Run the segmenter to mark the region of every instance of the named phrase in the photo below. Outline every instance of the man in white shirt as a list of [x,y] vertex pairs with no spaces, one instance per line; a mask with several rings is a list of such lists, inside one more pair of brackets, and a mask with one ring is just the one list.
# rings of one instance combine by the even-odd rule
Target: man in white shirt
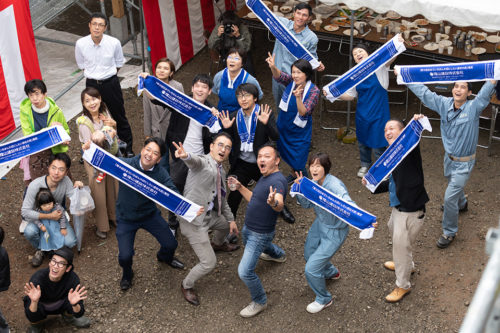
[[133,156],[132,145],[133,140],[131,128],[125,113],[124,102],[122,92],[117,74],[118,70],[124,65],[124,59],[121,44],[119,40],[104,33],[107,27],[107,17],[101,13],[93,13],[89,23],[90,35],[81,38],[76,42],[75,49],[75,56],[78,67],[83,70],[86,78],[86,87],[95,87],[100,93],[113,118],[117,123],[117,130],[119,138],[127,144],[126,151],[127,158]]

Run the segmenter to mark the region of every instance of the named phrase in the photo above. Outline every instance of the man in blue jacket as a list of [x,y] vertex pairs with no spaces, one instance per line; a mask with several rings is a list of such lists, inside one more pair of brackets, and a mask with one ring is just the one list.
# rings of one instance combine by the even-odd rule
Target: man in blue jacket
[[[117,225],[116,235],[119,249],[119,263],[123,270],[120,286],[123,291],[131,287],[133,277],[132,264],[134,252],[134,241],[137,230],[141,228],[146,230],[155,237],[161,246],[157,254],[157,260],[166,263],[174,268],[182,269],[185,265],[175,258],[174,254],[178,244],[166,221],[162,217],[160,211],[154,202],[135,190],[120,182],[117,202],[116,203]],[[152,137],[146,140],[140,154],[131,158],[121,158],[124,162],[177,193],[179,193],[166,170],[157,166],[166,150],[163,139]]]

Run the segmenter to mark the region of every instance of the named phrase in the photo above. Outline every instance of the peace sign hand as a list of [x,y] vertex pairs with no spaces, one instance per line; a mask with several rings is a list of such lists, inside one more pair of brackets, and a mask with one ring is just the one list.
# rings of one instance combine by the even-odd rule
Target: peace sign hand
[[221,111],[219,114],[219,119],[220,119],[223,126],[226,129],[230,128],[233,124],[236,118],[230,119],[229,115],[229,111]]
[[272,186],[270,186],[269,191],[268,199],[267,200],[267,205],[268,203],[271,207],[275,207],[276,205],[276,201],[275,199],[277,190],[275,189],[273,190]]
[[302,171],[300,171],[300,173],[296,171],[295,170],[296,178],[294,181],[296,184],[300,184],[301,179],[302,181],[303,175]]
[[268,58],[266,58],[266,62],[267,62],[270,68],[271,68],[275,67],[275,54],[271,55],[270,51],[269,53],[268,51]]
[[175,142],[172,142],[172,143],[175,147],[176,148],[175,155],[176,158],[185,159],[190,155],[185,151],[181,142],[180,141],[177,145]]
[[262,106],[259,113],[257,117],[259,121],[265,125],[267,125],[268,122],[272,111],[269,106],[268,104]]
[[302,94],[304,90],[302,83],[301,85],[298,85],[294,91],[291,93],[293,93],[295,97],[300,98],[302,97]]

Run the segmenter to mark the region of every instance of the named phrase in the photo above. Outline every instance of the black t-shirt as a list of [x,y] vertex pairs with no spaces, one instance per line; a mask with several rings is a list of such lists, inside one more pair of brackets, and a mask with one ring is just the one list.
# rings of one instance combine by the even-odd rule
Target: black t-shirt
[[282,194],[284,199],[286,198],[287,183],[286,179],[281,172],[276,172],[265,177],[263,176],[260,178],[255,187],[250,201],[248,204],[245,217],[245,225],[249,230],[260,233],[269,233],[274,231],[277,219],[279,213],[275,211],[266,203],[269,195],[269,190],[270,186],[277,190],[277,194]]
[[37,132],[47,127],[48,113],[48,111],[43,113],[38,113],[34,111],[32,112],[33,116],[35,132]]
[[0,291],[6,291],[9,287],[11,283],[10,276],[10,267],[8,254],[5,248],[1,246],[0,247]]

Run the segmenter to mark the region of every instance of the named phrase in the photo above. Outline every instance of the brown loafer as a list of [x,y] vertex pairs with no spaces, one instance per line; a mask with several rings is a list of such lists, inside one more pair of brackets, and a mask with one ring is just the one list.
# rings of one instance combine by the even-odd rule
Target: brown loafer
[[409,293],[410,293],[411,289],[412,288],[405,289],[397,287],[390,293],[390,294],[385,297],[387,298],[385,298],[387,302],[392,303],[400,301],[403,297]]
[[182,284],[182,281],[181,283],[181,290],[185,299],[191,304],[197,306],[200,304],[198,297],[193,288],[189,288],[185,289]]
[[239,249],[241,247],[237,244],[232,244],[228,242],[225,242],[221,245],[217,245],[212,242],[211,245],[214,250],[214,251],[231,252]]
[[[385,268],[391,271],[395,271],[395,265],[393,261],[387,261],[383,264],[384,268]],[[415,267],[413,267],[411,273],[411,274],[415,273]]]

